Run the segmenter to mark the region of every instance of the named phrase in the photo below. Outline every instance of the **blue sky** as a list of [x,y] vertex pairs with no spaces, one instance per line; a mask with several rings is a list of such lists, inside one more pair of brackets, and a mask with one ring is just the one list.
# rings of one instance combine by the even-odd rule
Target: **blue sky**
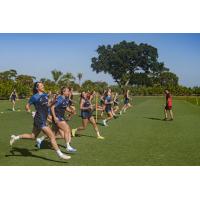
[[99,45],[106,44],[104,45],[117,43],[123,40],[134,41],[137,43],[147,43],[158,48],[159,60],[164,62],[165,64],[170,70],[178,75],[180,80],[180,84],[187,86],[200,86],[200,34],[0,34],[0,71],[11,69],[16,69],[19,74],[29,74],[37,77],[37,79],[44,78],[51,78],[51,74],[50,71],[54,69],[60,70],[64,72],[71,72],[75,75],[79,72],[83,72],[83,80],[89,79],[92,80],[106,81],[111,84],[114,83],[111,77],[102,73],[97,75],[90,67],[92,57],[97,55],[95,51]]

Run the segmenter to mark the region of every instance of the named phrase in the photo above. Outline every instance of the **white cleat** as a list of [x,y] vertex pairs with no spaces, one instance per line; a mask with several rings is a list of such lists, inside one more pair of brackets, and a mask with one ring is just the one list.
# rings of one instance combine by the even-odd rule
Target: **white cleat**
[[76,149],[72,147],[68,147],[67,149],[66,147],[67,152],[71,153],[75,153],[77,150]]
[[103,124],[104,126],[108,126],[105,119],[104,121],[103,119]]
[[77,130],[78,129],[72,129],[72,137],[75,137]]
[[39,138],[37,138],[36,141],[37,148],[40,149],[41,147],[42,140]]
[[61,159],[67,160],[71,159],[71,156],[70,156],[63,154],[59,156]]
[[32,117],[34,118],[36,113],[37,112],[32,112]]
[[14,135],[12,135],[10,141],[10,146],[12,146],[16,140],[16,136]]

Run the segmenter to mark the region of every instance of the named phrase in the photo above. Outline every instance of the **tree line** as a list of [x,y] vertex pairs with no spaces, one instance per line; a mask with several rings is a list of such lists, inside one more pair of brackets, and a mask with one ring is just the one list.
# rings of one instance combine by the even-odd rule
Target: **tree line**
[[[81,90],[90,91],[94,90],[100,92],[101,92],[108,87],[112,88],[115,92],[122,93],[124,90],[129,89],[133,95],[159,95],[163,94],[163,90],[167,88],[175,95],[183,96],[184,95],[200,95],[200,87],[196,87],[190,88],[179,85],[179,80],[178,76],[170,71],[169,67],[166,67],[164,62],[160,62],[157,48],[154,47],[148,44],[140,43],[142,44],[137,44],[134,42],[121,41],[120,43],[112,45],[101,45],[96,49],[97,56],[91,59],[91,69],[97,73],[105,73],[111,75],[116,84],[117,85],[109,85],[105,80],[104,82],[98,81],[94,82],[90,80],[87,80],[82,83],[83,73],[78,73],[76,76],[69,72],[64,72],[57,70],[52,70],[51,73],[52,79],[42,78],[41,80],[45,85],[46,90],[56,93],[64,85],[71,87],[76,91],[83,91]],[[16,70],[11,69],[11,70],[0,72],[0,99],[7,99],[15,88],[20,98],[25,98],[31,95],[32,90],[31,89],[36,79],[34,76],[18,74]]]

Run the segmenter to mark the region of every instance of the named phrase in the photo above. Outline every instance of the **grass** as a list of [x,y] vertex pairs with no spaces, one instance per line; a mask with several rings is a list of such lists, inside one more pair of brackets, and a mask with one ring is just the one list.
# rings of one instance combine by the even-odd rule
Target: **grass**
[[[9,110],[10,102],[6,101],[0,101],[0,112],[5,112],[0,115],[0,165],[7,166],[67,166],[147,166],[200,166],[200,125],[199,121],[200,115],[200,108],[185,101],[174,99],[174,108],[175,120],[171,122],[166,122],[162,121],[163,115],[164,98],[156,97],[134,97],[134,109],[130,110],[119,118],[110,122],[108,127],[99,126],[102,134],[106,139],[102,141],[97,140],[91,126],[84,132],[82,137],[73,138],[72,142],[73,146],[77,148],[78,152],[72,155],[72,159],[66,162],[58,159],[55,153],[52,151],[48,142],[39,151],[34,145],[34,141],[26,140],[17,141],[11,149],[9,146],[9,139],[12,132],[17,134],[31,131],[32,127],[32,119],[31,115],[22,111],[26,101],[19,101],[17,106],[22,112],[13,112]],[[69,122],[71,127],[77,127],[81,122],[80,117],[76,116]],[[65,153],[64,140],[58,140],[61,150]]]

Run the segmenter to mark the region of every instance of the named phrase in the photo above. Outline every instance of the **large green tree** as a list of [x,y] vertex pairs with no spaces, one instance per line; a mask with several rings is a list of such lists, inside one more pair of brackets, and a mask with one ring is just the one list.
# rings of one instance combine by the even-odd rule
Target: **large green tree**
[[5,81],[10,80],[14,80],[15,79],[17,75],[17,71],[12,69],[7,71],[1,72],[0,73],[0,80]]
[[138,77],[145,73],[148,77],[151,76],[155,76],[161,72],[168,71],[168,69],[164,67],[164,64],[158,61],[158,52],[156,48],[150,45],[141,43],[139,45],[134,42],[123,41],[112,46],[107,44],[107,46],[103,45],[98,47],[97,52],[98,56],[92,58],[92,62],[91,67],[96,73],[104,72],[110,74],[113,78],[120,86],[132,84],[134,83],[135,74],[139,73]]

